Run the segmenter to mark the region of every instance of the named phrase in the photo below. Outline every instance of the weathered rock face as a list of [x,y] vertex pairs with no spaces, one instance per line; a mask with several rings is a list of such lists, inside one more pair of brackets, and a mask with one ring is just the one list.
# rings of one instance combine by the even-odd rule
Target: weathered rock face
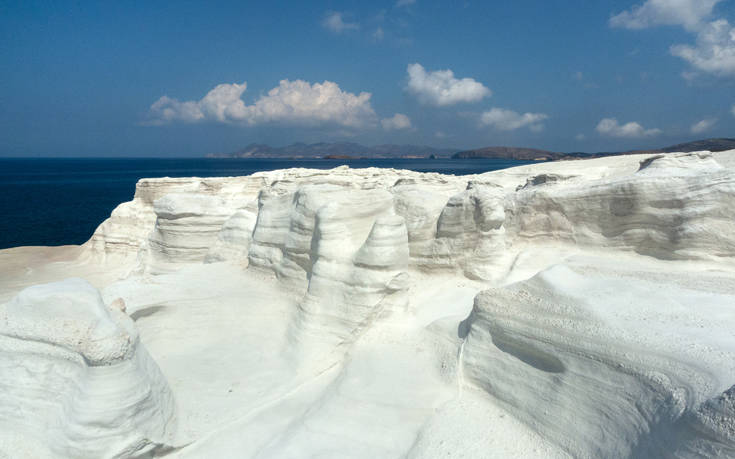
[[499,266],[506,258],[505,210],[503,201],[504,193],[501,187],[470,182],[466,191],[450,198],[439,217],[437,224],[437,232],[432,251],[443,265],[460,267],[466,276],[479,279],[491,279]]
[[[257,367],[272,339],[284,361],[248,382],[261,383],[258,404],[242,407],[241,417],[203,439],[205,451],[240,452],[232,443],[278,457],[299,452],[340,451],[362,439],[364,448],[346,455],[415,457],[462,453],[488,440],[488,429],[503,417],[486,418],[480,407],[495,406],[512,417],[524,434],[509,442],[535,441],[532,453],[579,457],[731,457],[735,448],[732,387],[735,382],[735,323],[731,309],[735,296],[735,163],[724,157],[702,152],[542,164],[465,177],[376,169],[282,170],[238,178],[142,180],[132,202],[120,205],[84,247],[84,261],[102,269],[110,264],[127,267],[131,277],[115,286],[116,295],[131,289],[139,311],[152,310],[152,337],[182,343],[154,311],[178,308],[154,284],[162,278],[194,298],[184,308],[213,329],[195,333],[220,366],[245,361]],[[170,392],[121,307],[107,308],[92,288],[75,282],[27,291],[0,309],[0,411],[0,421],[19,426],[22,444],[44,444],[51,456],[141,455],[166,444],[173,425],[173,404]],[[227,323],[215,321],[221,297],[208,296],[187,272],[193,269],[242,275],[222,283],[247,285],[229,308]],[[267,391],[303,371],[310,377],[278,395]],[[371,424],[390,418],[400,420],[379,434],[362,436]],[[220,388],[200,395],[229,408]],[[240,309],[257,312],[257,321],[238,317]],[[186,334],[195,326],[184,320],[174,323]],[[337,374],[324,388],[316,382],[330,372]],[[207,361],[203,374],[220,369]],[[254,337],[237,347],[246,330]],[[203,449],[183,448],[197,458]],[[186,375],[169,380],[185,385]],[[356,399],[365,413],[352,409]],[[274,419],[286,411],[292,419]]]
[[202,262],[217,240],[225,222],[229,219],[233,211],[224,200],[214,196],[205,196],[194,194],[170,194],[155,201],[154,208],[157,218],[155,227],[149,238],[149,255],[151,264],[178,262],[188,263],[195,262]]
[[696,411],[688,413],[679,420],[674,427],[672,433],[667,440],[671,442],[669,450],[679,457],[735,457],[735,385],[719,395],[702,404]]
[[[254,231],[250,260],[253,265],[273,270],[281,278],[303,289],[312,273],[313,266],[320,253],[339,259],[351,257],[365,240],[376,218],[392,211],[392,195],[385,190],[352,188],[349,184],[336,185],[331,183],[307,183],[296,187],[279,184],[261,193],[260,211]],[[317,232],[317,220],[321,222]]]
[[257,208],[254,202],[247,207],[238,210],[225,221],[217,235],[217,239],[207,253],[205,257],[205,262],[231,262],[242,265],[246,268],[248,261],[248,254],[252,237],[252,233],[256,222],[257,214]]
[[[493,174],[474,177],[453,177],[402,171],[350,170],[343,167],[329,172],[298,170],[268,172],[242,178],[212,179],[171,179],[142,181],[133,203],[123,209],[132,215],[145,216],[136,224],[116,213],[102,225],[88,246],[93,253],[110,246],[112,251],[137,250],[138,270],[159,272],[171,270],[184,263],[224,261],[271,271],[290,289],[304,296],[299,313],[304,322],[313,323],[316,316],[335,314],[326,304],[352,311],[378,303],[369,291],[348,294],[362,284],[372,285],[374,276],[364,260],[371,232],[382,227],[381,219],[400,215],[407,237],[396,237],[394,251],[408,252],[404,267],[429,272],[460,272],[471,279],[499,280],[508,274],[519,252],[550,245],[564,245],[597,250],[623,250],[666,259],[711,259],[735,255],[735,174],[715,161],[709,153],[645,157],[624,173],[567,174],[549,173],[519,175],[514,181],[493,180]],[[344,312],[332,321],[343,321],[344,329],[334,335],[344,337],[369,315],[360,313],[344,323]],[[117,246],[124,237],[117,232],[133,226],[135,238]]]
[[119,310],[106,307],[96,289],[81,279],[70,279],[65,281],[30,287],[0,308],[0,431],[13,434],[16,441],[28,448],[29,456],[83,457],[87,458],[140,456],[165,446],[172,436],[175,425],[173,397],[157,366],[140,342],[132,320]]
[[365,331],[377,318],[405,308],[407,304],[405,292],[409,285],[408,264],[407,234],[403,218],[395,215],[377,217],[363,245],[355,252],[345,251],[343,240],[349,236],[349,227],[342,221],[340,207],[329,205],[318,212],[316,228],[319,240],[307,291],[294,317],[291,335],[298,340],[310,341],[301,336],[306,333],[307,337],[319,336],[330,345],[351,344],[357,335]]
[[731,216],[735,214],[735,178],[731,170],[724,169],[707,153],[655,157],[645,160],[636,173],[615,179],[586,182],[575,181],[566,185],[527,187],[519,191],[508,204],[507,231],[521,240],[544,242],[562,241],[595,248],[613,248],[617,250],[628,250],[662,259],[708,259],[735,256],[735,239],[731,237]]
[[[730,332],[714,319],[695,318],[686,312],[694,305],[721,312],[716,305],[725,303],[729,297],[669,286],[666,291],[660,291],[661,280],[648,280],[614,271],[606,272],[574,271],[558,265],[528,280],[505,288],[486,291],[476,297],[474,309],[468,321],[469,331],[463,350],[463,366],[466,379],[492,394],[510,411],[575,457],[677,457],[678,451],[689,446],[675,446],[674,440],[693,435],[702,443],[692,448],[702,451],[717,449],[719,443],[729,448],[735,447],[732,426],[721,425],[714,413],[723,402],[706,402],[729,388],[735,371],[735,342],[717,349],[704,345],[703,334],[726,336]],[[693,432],[701,426],[711,426],[716,433],[705,438]],[[662,305],[659,310],[639,307],[642,300],[651,305]],[[702,411],[705,402],[713,406]]]
[[636,170],[610,177],[549,174],[521,175],[513,182],[493,179],[492,173],[482,177],[451,177],[390,170],[383,171],[338,169],[330,172],[294,170],[255,174],[245,178],[144,180],[139,184],[135,200],[118,207],[87,244],[87,255],[99,259],[115,255],[139,260],[139,269],[174,269],[177,263],[225,260],[272,270],[283,279],[291,280],[305,290],[312,263],[316,216],[320,208],[335,203],[345,210],[342,218],[361,230],[348,233],[347,238],[363,238],[349,243],[353,251],[363,242],[377,215],[402,215],[408,232],[409,266],[424,270],[459,270],[472,279],[494,279],[504,274],[518,251],[531,245],[572,244],[578,247],[630,251],[662,259],[713,259],[735,255],[735,240],[730,216],[735,214],[735,178],[731,169],[724,168],[708,153],[696,153],[646,157]]
[[[226,221],[238,211],[248,209],[252,210],[259,191],[266,181],[256,175],[248,177],[216,178],[177,178],[143,179],[138,182],[133,201],[119,205],[112,213],[111,217],[101,224],[84,247],[84,257],[96,262],[125,263],[142,268],[178,262],[201,261],[216,241]],[[241,252],[240,239],[229,240],[232,229],[232,224],[221,238],[225,253]],[[227,258],[224,254],[214,255]]]

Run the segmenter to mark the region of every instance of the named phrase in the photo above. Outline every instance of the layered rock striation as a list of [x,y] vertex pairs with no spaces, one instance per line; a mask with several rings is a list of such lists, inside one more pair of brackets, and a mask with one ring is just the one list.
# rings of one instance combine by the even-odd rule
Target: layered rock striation
[[[305,290],[321,235],[314,231],[319,210],[332,205],[334,218],[344,220],[344,249],[351,256],[359,249],[379,215],[398,215],[404,218],[408,238],[409,266],[423,270],[456,270],[476,279],[494,279],[504,274],[517,254],[528,247],[565,244],[580,248],[633,252],[661,259],[711,260],[732,258],[735,248],[731,217],[735,212],[735,185],[732,169],[721,166],[709,152],[620,158],[615,167],[576,174],[537,173],[539,167],[525,166],[525,174],[503,176],[492,173],[476,176],[457,177],[389,170],[339,168],[328,172],[296,169],[261,173],[239,178],[141,180],[134,201],[120,205],[85,246],[85,255],[94,259],[122,258],[137,261],[137,269],[167,269],[179,263],[232,260],[275,272],[280,278],[293,280]],[[569,163],[576,165],[611,159]],[[547,166],[559,169],[561,162]]]
[[[489,441],[484,433],[499,424],[534,447],[524,450],[522,440],[503,447],[506,455],[578,457],[730,457],[735,449],[733,409],[735,374],[735,219],[735,151],[631,156],[539,164],[471,176],[447,176],[386,169],[282,170],[234,178],[141,179],[132,202],[121,204],[85,244],[77,261],[94,270],[121,269],[127,278],[105,289],[108,298],[119,294],[136,306],[133,314],[158,349],[174,349],[195,335],[214,363],[181,364],[179,352],[162,352],[165,373],[179,387],[187,387],[187,371],[231,375],[228,368],[280,357],[247,382],[232,380],[228,395],[241,383],[254,387],[261,403],[231,407],[243,413],[180,452],[182,456],[201,457],[203,447],[233,455],[245,450],[275,456],[332,452],[369,458],[386,451],[412,457],[428,454],[461,454]],[[105,457],[161,454],[174,444],[175,414],[172,391],[143,346],[131,319],[115,305],[106,306],[96,289],[79,279],[27,289],[0,308],[0,423],[15,435],[0,438],[0,452],[13,449],[4,445],[36,445],[49,456]],[[361,433],[370,432],[370,412],[397,420],[391,432],[365,437],[360,449],[344,451]],[[252,292],[224,299],[227,284],[244,282]],[[202,401],[222,409],[222,393],[200,390]],[[216,321],[224,301],[229,318],[242,307],[242,320]],[[480,406],[507,414],[514,422],[484,416]],[[204,272],[227,275],[218,287]],[[158,281],[178,291],[155,290]],[[186,310],[192,320],[171,319]],[[257,284],[278,286],[259,291]]]
[[29,287],[0,308],[0,433],[0,444],[6,452],[15,457],[140,457],[166,448],[175,429],[175,406],[173,396],[159,369],[141,343],[132,320],[121,310],[122,300],[108,307],[103,302],[97,289],[81,279],[70,279],[65,281]]
[[[546,270],[527,281],[479,294],[467,323],[469,329],[463,348],[462,364],[465,378],[489,393],[509,411],[575,457],[709,457],[719,450],[721,458],[732,450],[735,433],[714,405],[726,405],[735,370],[735,347],[729,325],[724,326],[717,318],[727,312],[731,296],[666,285],[662,280],[639,273],[635,276],[613,269],[593,273],[588,268],[559,265]],[[711,433],[694,433],[700,426],[708,426]],[[695,307],[701,310],[695,314],[689,310]],[[698,439],[694,442],[685,439],[692,436]]]

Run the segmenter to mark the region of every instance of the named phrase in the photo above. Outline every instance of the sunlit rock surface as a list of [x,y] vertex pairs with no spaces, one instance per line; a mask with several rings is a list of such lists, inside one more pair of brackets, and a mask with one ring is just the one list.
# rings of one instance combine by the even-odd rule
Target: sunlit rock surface
[[[121,457],[145,455],[183,457],[733,457],[735,447],[735,152],[627,156],[537,164],[470,176],[451,176],[386,169],[281,170],[244,177],[143,179],[138,183],[133,201],[119,205],[83,247],[19,248],[0,251],[0,365],[1,457]],[[73,276],[87,279],[44,284]]]
[[69,279],[59,282],[29,287],[0,308],[0,443],[9,457],[57,456],[62,457],[119,457],[138,456],[165,448],[175,429],[174,401],[164,377],[141,343],[133,322],[122,310],[124,303],[121,299],[107,308],[96,289],[81,279]]

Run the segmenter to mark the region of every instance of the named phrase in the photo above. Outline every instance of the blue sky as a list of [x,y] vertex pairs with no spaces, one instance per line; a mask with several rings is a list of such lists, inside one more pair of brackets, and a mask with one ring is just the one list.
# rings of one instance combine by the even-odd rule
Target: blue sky
[[415,0],[324,2],[279,1],[265,2],[0,2],[0,156],[194,156],[235,150],[251,142],[285,145],[293,142],[350,141],[368,144],[407,143],[463,148],[497,145],[529,146],[560,151],[598,151],[661,146],[699,138],[735,136],[735,0],[678,0],[590,1],[586,0],[450,1]]

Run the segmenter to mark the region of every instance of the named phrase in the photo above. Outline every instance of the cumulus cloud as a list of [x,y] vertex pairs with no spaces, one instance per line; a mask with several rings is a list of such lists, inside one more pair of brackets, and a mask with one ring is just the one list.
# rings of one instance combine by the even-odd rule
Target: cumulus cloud
[[481,125],[490,126],[503,131],[509,131],[527,127],[534,131],[539,131],[543,129],[542,121],[548,118],[548,115],[541,113],[528,113],[520,114],[514,111],[500,108],[493,108],[482,113],[480,119]]
[[671,47],[670,51],[672,55],[682,58],[695,68],[704,72],[720,76],[735,76],[735,30],[725,18],[711,22],[698,32],[695,46],[677,45]]
[[176,99],[171,98],[167,96],[162,96],[155,102],[151,106],[149,110],[149,119],[146,124],[157,125],[166,124],[171,122],[180,121],[189,123],[199,121],[204,119],[204,115],[198,103],[193,101],[181,102]]
[[400,113],[396,113],[393,117],[381,119],[381,124],[384,130],[401,130],[408,129],[412,127],[411,121],[409,117],[405,115]]
[[702,133],[708,131],[717,123],[717,119],[713,118],[708,119],[704,119],[692,125],[690,129],[691,133],[696,134]]
[[612,27],[622,27],[630,29],[641,29],[661,25],[679,25],[691,30],[697,30],[711,14],[714,6],[722,0],[647,0],[642,4],[635,6],[612,17],[609,22]]
[[279,85],[258,98],[252,105],[247,105],[241,98],[247,87],[246,83],[238,84],[220,84],[210,91],[199,101],[182,101],[164,96],[151,105],[149,113],[150,117],[150,124],[166,124],[176,122],[193,123],[203,121],[213,121],[225,123],[253,125],[278,122],[305,125],[332,124],[347,127],[361,127],[374,125],[377,117],[370,103],[371,93],[363,92],[358,95],[341,90],[336,83],[328,81],[312,84],[302,80],[281,80]]
[[338,34],[346,31],[359,29],[359,24],[353,22],[349,22],[345,21],[343,13],[337,12],[330,12],[325,17],[322,22],[322,26],[331,31]]
[[662,131],[659,129],[644,129],[638,122],[629,122],[622,125],[614,118],[604,118],[597,124],[596,131],[601,134],[614,137],[629,138],[636,138],[659,135]]
[[438,106],[446,106],[464,102],[477,102],[493,93],[481,83],[471,78],[456,79],[452,70],[440,70],[427,72],[422,65],[415,63],[407,66],[408,80],[407,91],[416,96],[421,103]]
[[219,84],[198,101],[186,101],[182,102],[174,98],[163,96],[153,103],[150,108],[151,124],[164,124],[174,122],[180,122],[191,123],[208,119],[222,122],[231,121],[237,118],[241,118],[246,106],[240,97],[247,87],[247,82],[240,84]]
[[[647,0],[646,2],[610,18],[610,25],[614,27],[623,27],[631,29],[640,29],[660,25],[678,25],[693,33],[696,33],[696,41],[694,45],[682,44],[671,46],[669,53],[686,61],[697,71],[718,76],[735,76],[735,30],[725,18],[710,21],[713,9],[721,0]],[[695,72],[684,72],[683,76],[689,80],[697,76]]]

